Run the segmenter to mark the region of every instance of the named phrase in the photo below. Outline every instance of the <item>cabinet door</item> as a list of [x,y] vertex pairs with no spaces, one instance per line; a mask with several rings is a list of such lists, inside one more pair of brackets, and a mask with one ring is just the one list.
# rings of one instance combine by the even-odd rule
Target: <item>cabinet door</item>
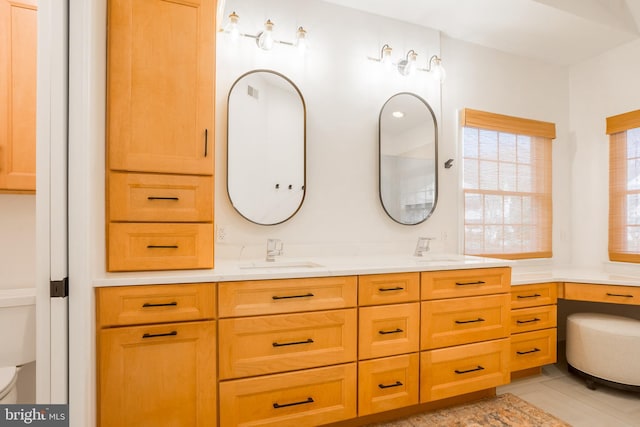
[[98,414],[100,427],[131,427],[208,426],[215,425],[216,415],[216,394],[215,321],[181,323],[104,329],[99,331],[98,363],[99,403]]
[[35,171],[36,161],[35,157],[36,137],[36,55],[37,33],[37,11],[36,0],[23,0],[16,2],[0,0],[0,190],[21,191],[35,191]]
[[110,169],[119,170],[213,175],[213,118],[215,44],[215,0],[186,0],[178,2],[162,0],[109,0],[108,5],[108,70],[107,133]]

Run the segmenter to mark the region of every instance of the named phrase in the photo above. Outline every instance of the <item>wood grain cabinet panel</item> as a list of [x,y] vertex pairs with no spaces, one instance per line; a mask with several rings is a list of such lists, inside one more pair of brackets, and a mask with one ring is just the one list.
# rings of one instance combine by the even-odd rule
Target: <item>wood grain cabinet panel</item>
[[540,366],[547,364],[555,363],[557,358],[557,339],[556,328],[549,328],[535,331],[512,335],[511,340],[511,349],[510,347],[511,356],[510,367],[511,371],[517,371]]
[[359,308],[359,360],[395,355],[404,353],[415,352],[419,350],[420,330],[420,304],[416,303],[399,304]]
[[36,188],[36,81],[37,59],[37,0],[22,0],[18,1],[0,0],[0,192],[34,192]]
[[296,370],[355,361],[356,357],[357,326],[356,309],[251,317],[220,320],[220,343],[219,347],[220,361],[219,373],[221,379],[244,377]]
[[357,413],[357,395],[356,391],[357,371],[355,363],[312,369],[303,371],[221,382],[220,387],[220,427],[255,426],[288,427],[315,426],[343,420],[355,417]]
[[367,415],[413,405],[419,404],[419,353],[414,353],[397,356],[358,362],[358,412],[360,416]]
[[610,303],[619,304],[640,305],[640,287],[630,286],[607,285],[576,283],[565,283],[564,287],[565,291],[565,299],[574,300]]
[[427,272],[421,272],[421,298],[424,300],[452,298],[510,292],[511,278],[511,269],[508,267],[500,267],[498,268],[492,268],[461,270],[450,270]]
[[419,300],[420,294],[420,277],[419,273],[395,273],[391,274],[365,275],[359,276],[358,291],[358,302],[360,306],[403,303],[415,301]]
[[541,284],[521,285],[513,286],[511,290],[511,308],[515,309],[538,306],[545,305],[557,304],[557,283],[539,283]]
[[557,323],[557,305],[549,305],[547,306],[534,307],[512,310],[511,313],[511,334],[526,332],[534,330],[556,327]]

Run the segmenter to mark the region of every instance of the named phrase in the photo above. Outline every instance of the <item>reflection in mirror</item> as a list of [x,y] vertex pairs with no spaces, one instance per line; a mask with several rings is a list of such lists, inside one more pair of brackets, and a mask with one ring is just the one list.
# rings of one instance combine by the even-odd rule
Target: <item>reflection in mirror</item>
[[437,200],[437,125],[435,115],[427,102],[418,96],[410,93],[400,93],[391,97],[382,108],[379,119],[379,172],[380,196],[383,207],[389,216],[399,224],[414,225],[423,222],[433,213]]
[[227,190],[233,207],[244,217],[252,222],[263,225],[273,225],[289,220],[299,209],[305,196],[305,151],[306,111],[304,101],[299,90],[289,79],[278,73],[266,70],[256,70],[245,74],[236,80],[230,91],[228,101],[227,170]]

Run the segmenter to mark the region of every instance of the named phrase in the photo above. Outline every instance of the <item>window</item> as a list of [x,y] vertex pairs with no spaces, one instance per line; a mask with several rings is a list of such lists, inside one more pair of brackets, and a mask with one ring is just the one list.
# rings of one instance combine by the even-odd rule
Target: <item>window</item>
[[610,156],[609,209],[609,257],[611,261],[633,262],[640,263],[640,110],[630,112],[607,118],[607,133],[610,137]]
[[552,214],[551,181],[552,177],[551,140],[555,138],[555,125],[550,123],[466,109],[462,113],[463,139],[464,242],[464,254],[513,259],[552,257]]

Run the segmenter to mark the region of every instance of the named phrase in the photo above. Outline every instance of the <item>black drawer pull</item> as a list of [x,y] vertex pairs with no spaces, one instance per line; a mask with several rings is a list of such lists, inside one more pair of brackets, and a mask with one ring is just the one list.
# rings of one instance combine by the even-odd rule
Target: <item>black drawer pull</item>
[[396,330],[389,331],[385,331],[381,330],[380,329],[379,334],[383,335],[399,333],[405,332],[402,329],[398,328],[394,329]]
[[523,324],[537,322],[541,320],[542,319],[536,318],[532,318],[534,319],[524,320],[517,320],[516,322],[519,324]]
[[274,300],[289,299],[301,298],[314,297],[314,294],[312,293],[308,293],[306,294],[301,295],[283,296],[272,296],[273,301]]
[[460,286],[475,285],[481,285],[487,283],[484,281],[477,281],[473,282],[455,282],[456,286]]
[[175,302],[163,303],[144,303],[142,306],[143,308],[156,307],[177,306],[179,304],[178,303],[174,301]]
[[607,296],[616,297],[633,298],[633,295],[629,294],[622,294],[608,293],[606,294]]
[[457,368],[454,372],[457,374],[464,374],[472,372],[484,370],[485,368],[479,365],[475,368],[474,368],[467,370],[457,370]]
[[381,292],[396,291],[404,290],[404,287],[394,287],[392,288],[381,288],[377,289]]
[[542,351],[541,350],[537,348],[533,348],[532,350],[524,351],[517,351],[517,354],[522,355],[534,353]]
[[399,381],[394,382],[396,383],[386,385],[384,384],[380,384],[377,386],[381,389],[385,389],[395,387],[403,386],[403,383]]
[[537,294],[527,295],[517,295],[518,300],[519,299],[536,298],[541,296],[542,295],[535,293]]
[[465,321],[457,320],[454,322],[457,324],[465,324],[472,323],[483,322],[486,320],[482,318],[476,318],[478,319],[468,320],[463,320]]
[[162,337],[171,336],[177,336],[177,331],[172,331],[167,333],[153,334],[145,333],[142,337],[143,339],[150,338]]
[[152,196],[148,196],[147,199],[152,201],[155,200],[164,200],[179,201],[179,198],[177,197],[168,197]]
[[308,340],[302,341],[291,342],[283,343],[273,342],[272,345],[274,347],[279,347],[295,345],[307,344],[314,343],[314,339],[309,338]]
[[277,409],[282,408],[300,405],[305,404],[314,403],[314,399],[312,397],[308,397],[306,400],[302,401],[284,404],[273,403],[273,408]]
[[147,245],[147,248],[150,249],[178,249],[178,245]]
[[205,129],[205,140],[204,153],[204,157],[207,157],[208,155],[208,129]]

